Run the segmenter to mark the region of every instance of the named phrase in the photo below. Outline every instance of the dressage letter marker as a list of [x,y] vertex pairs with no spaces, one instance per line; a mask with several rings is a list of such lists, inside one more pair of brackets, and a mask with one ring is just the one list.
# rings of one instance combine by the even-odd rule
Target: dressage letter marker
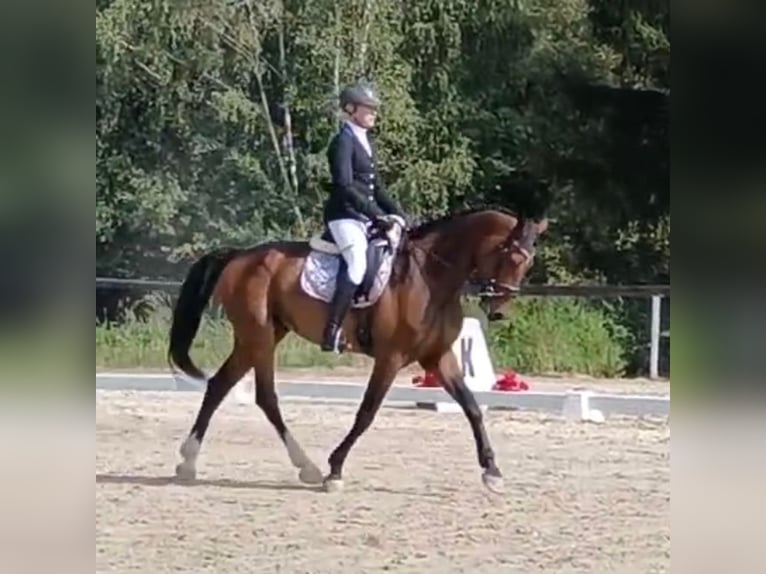
[[473,347],[473,337],[460,337],[460,346],[461,354],[460,352],[462,371],[464,377],[475,377],[475,370],[473,364],[471,352]]
[[[460,362],[466,384],[471,391],[478,392],[491,391],[496,381],[496,377],[482,328],[478,319],[471,317],[466,317],[463,321],[462,329],[452,346],[452,351]],[[438,402],[428,407],[433,408],[438,412],[462,412],[461,407],[454,401],[448,402]],[[482,411],[486,411],[487,406],[481,406]],[[422,407],[427,405],[417,404]]]

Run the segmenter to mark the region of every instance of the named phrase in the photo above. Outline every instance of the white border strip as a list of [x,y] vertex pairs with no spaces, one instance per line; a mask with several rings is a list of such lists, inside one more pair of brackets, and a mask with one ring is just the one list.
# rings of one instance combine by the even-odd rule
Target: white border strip
[[[581,419],[598,421],[601,415],[670,416],[670,398],[666,396],[605,394],[579,390],[566,392],[500,392],[494,391],[474,393],[478,404],[491,408],[520,409],[560,414]],[[96,373],[96,389],[103,390],[167,391],[204,391],[206,383],[190,379],[182,375],[176,376],[165,373]],[[300,380],[281,380],[276,383],[280,397],[319,400],[329,400],[360,401],[367,385],[329,380],[320,382]],[[453,401],[442,389],[410,387],[394,385],[386,397],[385,403],[406,403],[422,405],[431,405]]]

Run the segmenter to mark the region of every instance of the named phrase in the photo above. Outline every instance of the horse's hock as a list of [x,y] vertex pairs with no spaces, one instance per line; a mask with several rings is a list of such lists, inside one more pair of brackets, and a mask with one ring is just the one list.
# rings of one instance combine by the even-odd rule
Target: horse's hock
[[[162,571],[172,568],[182,571],[356,573],[391,569],[397,572],[440,573],[462,569],[490,574],[505,570],[558,572],[587,571],[669,572],[669,430],[667,424],[628,417],[610,417],[604,425],[570,425],[560,416],[489,411],[485,418],[506,480],[504,496],[488,495],[478,480],[473,440],[465,433],[463,416],[408,409],[384,409],[349,458],[345,491],[333,496],[300,484],[277,436],[258,408],[227,399],[213,422],[200,455],[197,482],[179,486],[171,479],[179,445],[188,432],[188,420],[198,407],[198,393],[97,392],[96,519],[97,572]],[[327,455],[354,418],[356,405],[316,405],[285,400],[285,421],[312,457],[325,470]]]

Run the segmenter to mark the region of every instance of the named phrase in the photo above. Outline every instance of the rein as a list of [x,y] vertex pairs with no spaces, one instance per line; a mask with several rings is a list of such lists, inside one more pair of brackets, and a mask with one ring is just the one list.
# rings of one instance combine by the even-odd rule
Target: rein
[[[433,252],[429,252],[422,248],[416,245],[410,243],[409,238],[407,241],[407,248],[412,249],[418,251],[423,254],[426,259],[430,257],[434,258],[437,262],[449,269],[449,268],[453,267],[454,263],[450,263]],[[419,268],[423,268],[419,264]]]

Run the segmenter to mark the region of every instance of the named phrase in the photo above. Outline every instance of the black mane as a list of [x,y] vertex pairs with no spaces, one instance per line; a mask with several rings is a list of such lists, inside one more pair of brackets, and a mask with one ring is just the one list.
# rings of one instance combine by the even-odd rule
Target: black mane
[[427,234],[461,217],[484,211],[495,211],[518,218],[518,214],[506,208],[500,207],[475,207],[470,208],[426,221],[409,231],[408,236],[412,239],[419,239],[423,237]]

